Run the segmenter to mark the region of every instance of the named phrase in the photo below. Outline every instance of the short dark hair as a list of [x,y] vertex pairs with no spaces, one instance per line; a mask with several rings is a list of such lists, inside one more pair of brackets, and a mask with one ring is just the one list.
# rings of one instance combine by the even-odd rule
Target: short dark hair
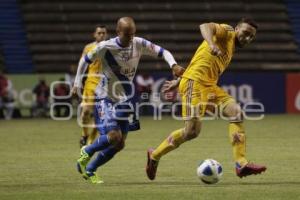
[[98,28],[106,28],[106,26],[105,25],[97,24],[96,26],[95,24],[95,29]]
[[257,24],[253,19],[249,18],[243,18],[238,22],[238,24],[245,23],[246,23],[250,25],[256,29],[258,29],[258,25]]

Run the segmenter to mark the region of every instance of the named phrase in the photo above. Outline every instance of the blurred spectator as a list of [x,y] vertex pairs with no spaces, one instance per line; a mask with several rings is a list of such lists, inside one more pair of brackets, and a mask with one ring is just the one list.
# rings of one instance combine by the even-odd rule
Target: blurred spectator
[[4,116],[4,118],[8,120],[12,118],[13,117],[14,107],[15,107],[14,102],[13,88],[12,83],[5,75],[0,72],[0,115]]
[[[139,103],[149,103],[150,101],[151,96],[152,92],[152,87],[154,83],[154,81],[152,77],[148,74],[144,74],[146,73],[137,75],[136,80],[136,85],[139,99]],[[140,109],[140,114],[143,115],[150,115],[152,112],[152,108],[149,104],[149,106],[141,106]]]
[[[56,97],[61,97],[59,98],[54,98],[54,103],[66,103],[71,104],[71,97],[67,97],[70,93],[70,85],[66,83],[64,78],[62,78],[58,81],[62,82],[58,84],[57,83],[54,89],[54,93]],[[57,104],[59,105],[55,105],[54,109],[55,111],[55,117],[68,117],[70,113],[70,107],[66,105],[61,105]],[[62,110],[64,111],[62,114]]]
[[46,116],[49,109],[49,100],[50,90],[44,79],[40,79],[38,84],[34,87],[33,92],[35,95],[35,101],[32,108],[32,115],[33,117],[42,116]]

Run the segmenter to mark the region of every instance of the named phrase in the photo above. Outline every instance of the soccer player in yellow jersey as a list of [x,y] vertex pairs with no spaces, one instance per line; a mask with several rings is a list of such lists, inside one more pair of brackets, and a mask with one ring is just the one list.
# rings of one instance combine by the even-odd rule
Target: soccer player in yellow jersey
[[204,40],[197,50],[184,73],[180,82],[175,80],[166,82],[166,86],[165,91],[171,90],[179,85],[179,92],[182,100],[182,116],[185,121],[185,127],[174,131],[155,149],[148,149],[147,155],[148,159],[146,167],[147,176],[151,180],[155,179],[158,162],[162,156],[175,149],[185,142],[197,137],[201,129],[201,123],[200,118],[204,115],[206,111],[216,108],[225,116],[229,119],[229,135],[233,151],[233,156],[236,163],[236,172],[237,176],[242,177],[254,174],[258,174],[266,170],[267,167],[249,163],[245,156],[245,131],[242,122],[242,113],[241,108],[232,97],[216,85],[220,76],[228,66],[231,60],[236,47],[243,47],[249,44],[255,38],[257,27],[256,23],[252,20],[243,18],[235,28],[225,24],[207,23],[200,25],[200,30]]
[[[91,132],[89,134],[89,129],[88,125],[90,124],[91,118],[91,114],[93,113],[94,103],[94,92],[98,84],[100,79],[99,75],[99,71],[101,71],[101,65],[100,60],[97,59],[89,65],[88,70],[86,73],[86,78],[84,82],[84,86],[83,91],[81,107],[82,107],[81,118],[83,126],[82,135],[80,139],[80,147],[81,147],[87,144],[91,144],[96,137],[97,135],[97,129],[93,128]],[[95,48],[98,43],[106,39],[107,37],[107,31],[106,27],[102,25],[97,25],[95,31],[93,35],[95,39],[95,41],[86,45],[82,54],[83,55],[87,54],[90,51]]]

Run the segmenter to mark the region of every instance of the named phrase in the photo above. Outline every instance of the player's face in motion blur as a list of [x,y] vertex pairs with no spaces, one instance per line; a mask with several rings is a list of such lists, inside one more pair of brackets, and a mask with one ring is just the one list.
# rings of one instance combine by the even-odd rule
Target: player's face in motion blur
[[121,43],[123,47],[128,47],[132,41],[134,36],[135,36],[136,30],[136,28],[135,23],[133,19],[129,17],[122,17],[124,18],[120,18],[117,24],[117,33]]
[[237,42],[239,42],[236,44],[240,47],[243,47],[251,43],[254,39],[256,35],[256,29],[252,26],[247,23],[241,23],[237,25],[235,29]]
[[131,27],[133,28],[127,28],[121,31],[120,31],[118,35],[123,46],[129,46],[133,39],[133,38],[135,35],[136,30],[135,27]]
[[106,28],[97,27],[94,33],[94,37],[96,41],[96,42],[100,42],[106,39],[107,35],[107,31]]

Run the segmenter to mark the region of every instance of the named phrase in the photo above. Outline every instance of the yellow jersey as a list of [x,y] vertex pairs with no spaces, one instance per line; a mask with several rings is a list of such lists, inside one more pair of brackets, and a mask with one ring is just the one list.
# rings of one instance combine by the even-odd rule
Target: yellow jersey
[[216,33],[213,37],[213,40],[222,52],[224,54],[221,56],[215,56],[211,54],[211,50],[208,44],[205,40],[202,43],[198,48],[191,61],[184,73],[183,77],[199,82],[204,85],[216,85],[219,77],[228,66],[232,58],[235,48],[235,34],[234,29],[230,26],[226,24],[216,24]]
[[[98,83],[99,83],[100,79],[99,74],[102,69],[101,61],[98,59],[97,59],[90,64],[89,65],[88,70],[86,76],[85,84],[84,89],[92,89],[92,90],[96,88]],[[84,55],[85,55],[90,51],[95,48],[97,44],[96,42],[92,42],[92,43],[87,44],[84,49],[83,54]]]

